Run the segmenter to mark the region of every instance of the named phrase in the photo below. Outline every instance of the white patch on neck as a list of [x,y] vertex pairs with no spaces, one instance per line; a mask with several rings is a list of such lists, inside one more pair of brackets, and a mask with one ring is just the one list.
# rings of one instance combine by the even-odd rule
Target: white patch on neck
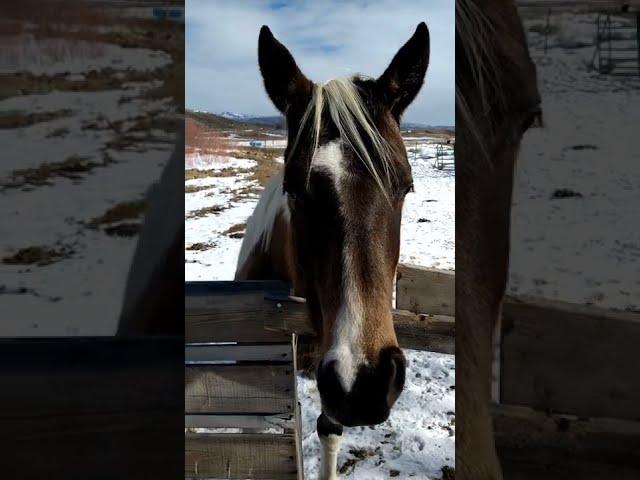
[[247,222],[246,230],[238,259],[236,271],[240,270],[256,247],[259,246],[262,251],[266,251],[270,245],[272,231],[276,218],[279,213],[283,214],[286,221],[290,220],[290,212],[286,195],[283,191],[284,170],[281,170],[270,179],[261,195],[258,203],[253,213]]
[[[350,247],[355,247],[349,239],[349,234],[345,231],[345,250],[343,254],[343,276],[341,288],[343,289],[341,304],[338,310],[332,332],[332,343],[323,360],[325,364],[336,359],[337,364],[336,371],[345,391],[349,393],[356,379],[358,368],[366,362],[360,344],[360,340],[364,310],[358,286],[354,280],[353,260],[349,252]],[[318,148],[312,160],[312,169],[323,171],[331,176],[336,191],[338,195],[338,200],[344,215],[343,200],[343,193],[344,189],[343,180],[347,174],[342,153],[342,141],[334,140]],[[346,217],[345,224],[350,221]]]

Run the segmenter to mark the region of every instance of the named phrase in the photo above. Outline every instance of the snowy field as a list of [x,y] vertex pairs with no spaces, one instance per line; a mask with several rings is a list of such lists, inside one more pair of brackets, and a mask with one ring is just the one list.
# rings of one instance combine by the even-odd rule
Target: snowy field
[[[455,420],[455,356],[428,352],[406,351],[408,364],[406,386],[387,421],[375,427],[345,429],[338,459],[338,466],[341,478],[368,480],[395,478],[440,479],[444,475],[442,469],[454,466]],[[256,163],[252,160],[222,155],[188,155],[185,162],[186,176],[186,195],[185,272],[186,280],[228,280],[233,278],[245,223],[257,203],[260,185],[250,178]],[[455,180],[453,168],[440,170],[433,167],[436,147],[428,138],[412,138],[408,145],[416,192],[408,195],[405,203],[401,235],[400,262],[452,270],[455,264],[454,251]],[[298,396],[301,403],[305,475],[311,480],[318,477],[320,444],[315,430],[316,420],[320,412],[320,401],[315,380],[298,375]],[[232,137],[236,148],[247,146],[246,141]]]
[[[129,266],[146,206],[144,200],[148,189],[159,177],[173,148],[175,128],[180,119],[169,95],[152,95],[162,84],[172,57],[163,49],[127,48],[110,41],[108,24],[113,18],[106,18],[102,30],[95,24],[94,41],[72,40],[66,37],[77,30],[77,25],[57,25],[59,37],[29,36],[39,27],[26,25],[24,38],[3,37],[4,50],[0,55],[1,71],[8,83],[16,77],[20,89],[3,88],[0,100],[0,142],[3,146],[0,180],[0,298],[3,336],[111,335],[115,332]],[[140,39],[137,28],[118,20],[121,41],[131,48]]]
[[589,67],[594,51],[595,15],[565,13],[551,16],[552,32],[548,39],[548,53],[543,53],[543,36],[536,32],[544,22],[544,16],[526,18],[524,27],[528,30],[532,56],[537,66],[545,128],[531,129],[524,138],[518,163],[514,194],[511,265],[509,293],[526,294],[617,309],[640,310],[640,231],[637,227],[640,196],[640,152],[631,148],[637,141],[640,122],[640,83],[637,77],[626,78],[600,74]]
[[[221,155],[186,155],[185,168],[217,173],[199,178],[187,179],[185,203],[186,224],[185,243],[187,250],[185,254],[185,280],[224,280],[233,279],[242,238],[233,238],[223,233],[233,226],[244,224],[257,204],[259,192],[235,201],[238,193],[252,186],[260,189],[257,182],[248,180],[254,161]],[[409,159],[413,173],[415,192],[408,194],[404,205],[401,238],[400,259],[401,263],[412,263],[442,269],[455,269],[454,235],[455,207],[455,172],[451,169],[439,170],[433,167],[436,145],[423,138],[418,147],[418,152],[409,152]],[[197,214],[208,208],[214,209],[208,215]],[[246,141],[238,141],[237,145],[246,146]],[[192,249],[193,245],[206,248]],[[411,149],[417,140],[411,140]],[[221,177],[220,170],[226,170]]]

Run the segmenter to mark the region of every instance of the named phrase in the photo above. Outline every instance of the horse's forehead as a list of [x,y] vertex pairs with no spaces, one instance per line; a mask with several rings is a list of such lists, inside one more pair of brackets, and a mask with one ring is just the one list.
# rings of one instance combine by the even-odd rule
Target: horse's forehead
[[312,172],[316,171],[320,171],[329,175],[335,183],[343,179],[347,168],[345,164],[345,157],[343,154],[343,142],[339,139],[334,139],[318,147],[314,155],[311,166]]

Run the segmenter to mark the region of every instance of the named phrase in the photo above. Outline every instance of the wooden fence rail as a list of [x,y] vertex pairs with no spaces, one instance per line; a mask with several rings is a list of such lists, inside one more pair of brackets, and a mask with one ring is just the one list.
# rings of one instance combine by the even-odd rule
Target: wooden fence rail
[[[187,342],[211,341],[212,336],[219,342],[270,342],[284,341],[292,332],[303,337],[313,336],[314,332],[304,299],[290,296],[288,285],[278,282],[187,282],[185,286],[185,329]],[[398,268],[397,297],[398,309],[393,311],[395,329],[401,347],[451,354],[455,353],[454,286],[454,273],[403,265]]]

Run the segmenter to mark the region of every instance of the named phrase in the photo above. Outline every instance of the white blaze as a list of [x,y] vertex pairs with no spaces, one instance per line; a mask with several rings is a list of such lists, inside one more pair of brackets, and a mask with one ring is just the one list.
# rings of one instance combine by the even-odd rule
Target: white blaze
[[343,271],[342,285],[338,286],[342,291],[341,305],[338,310],[332,334],[332,343],[323,360],[325,364],[333,360],[337,360],[336,371],[346,393],[350,391],[356,378],[358,367],[366,362],[360,346],[360,339],[364,310],[358,286],[354,279],[353,258],[350,252],[352,248],[357,248],[350,239],[347,214],[348,210],[344,208],[344,181],[348,173],[345,167],[341,140],[336,140],[323,145],[317,149],[312,161],[312,167],[314,171],[319,170],[330,175],[338,196],[338,203],[341,209],[345,224],[345,242],[342,261],[343,265]]

